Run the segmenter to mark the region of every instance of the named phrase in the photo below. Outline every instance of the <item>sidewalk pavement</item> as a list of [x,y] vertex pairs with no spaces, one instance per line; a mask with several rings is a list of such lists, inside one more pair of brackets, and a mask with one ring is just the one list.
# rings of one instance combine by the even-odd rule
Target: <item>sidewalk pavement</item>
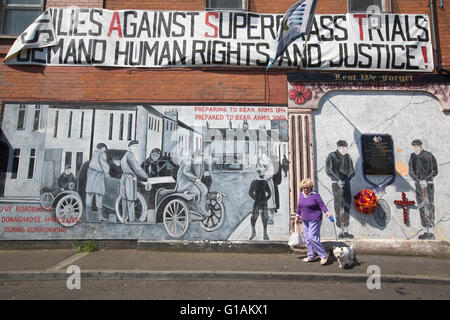
[[340,269],[334,257],[330,257],[328,265],[322,266],[318,262],[304,263],[301,259],[306,256],[304,250],[293,253],[287,248],[284,252],[275,252],[271,253],[261,252],[250,253],[246,252],[229,252],[173,251],[105,248],[88,253],[77,253],[76,248],[61,249],[0,250],[0,281],[19,280],[66,280],[70,275],[67,271],[68,266],[75,265],[80,268],[81,279],[104,280],[220,280],[291,281],[350,282],[366,282],[371,273],[367,267],[375,265],[380,268],[381,282],[450,285],[450,259],[415,256],[357,255],[359,263],[350,269]]

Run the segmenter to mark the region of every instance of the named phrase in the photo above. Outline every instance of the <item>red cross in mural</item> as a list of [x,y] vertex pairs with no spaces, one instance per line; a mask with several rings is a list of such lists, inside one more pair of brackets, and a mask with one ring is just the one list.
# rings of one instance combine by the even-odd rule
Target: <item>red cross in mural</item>
[[408,218],[407,209],[409,205],[414,205],[415,203],[415,201],[413,201],[407,200],[405,192],[402,192],[402,200],[396,200],[393,202],[397,205],[402,205],[403,209],[403,219],[405,224],[407,224],[408,220]]

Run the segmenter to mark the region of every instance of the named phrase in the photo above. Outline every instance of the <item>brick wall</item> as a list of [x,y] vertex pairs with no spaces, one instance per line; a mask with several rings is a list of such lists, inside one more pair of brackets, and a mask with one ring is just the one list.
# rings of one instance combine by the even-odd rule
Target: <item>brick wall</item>
[[[264,77],[264,69],[220,69],[214,68],[192,69],[144,69],[77,67],[29,67],[23,66],[9,67],[0,64],[0,102],[9,100],[50,101],[134,102],[203,103],[256,103],[287,104],[286,85],[286,74],[281,71],[271,71],[268,77]],[[199,11],[204,10],[204,0],[183,1],[179,0],[151,1],[105,0],[104,7],[110,9],[127,9],[131,8],[155,10],[190,10]],[[439,30],[444,68],[450,69],[450,28],[447,8],[441,9],[437,8]],[[265,13],[284,13],[294,0],[269,1],[265,0],[250,0],[250,11]],[[430,13],[427,0],[398,0],[394,2],[393,12],[408,13]],[[347,13],[347,0],[320,0],[316,13]],[[46,6],[66,6],[71,4],[81,6],[102,7],[103,1],[85,0],[76,1],[48,0]],[[13,40],[0,39],[0,63],[4,57]]]
[[265,103],[265,90],[267,94],[266,102],[268,102],[270,93],[270,103],[277,104],[286,104],[285,84],[286,75],[275,72],[271,72],[267,80],[267,89],[265,89],[265,78],[262,71],[206,71],[186,69],[168,69],[162,70],[148,69],[102,68],[80,67],[52,67],[48,68],[34,67],[20,67],[13,70],[2,65],[0,72],[0,86],[2,90],[1,96],[3,100],[56,101],[72,101],[133,102],[214,103]]
[[73,6],[75,5],[79,7],[92,8],[103,8],[103,0],[79,0],[75,1],[67,0],[46,0],[46,8],[53,7],[64,7]]
[[124,0],[105,0],[104,2],[105,8],[115,10],[120,10],[134,8],[132,9],[151,10],[172,10],[195,11],[203,11],[205,8],[204,3],[205,5],[205,0],[191,0],[187,1],[173,0],[156,0],[146,1],[140,0],[136,1]]
[[438,2],[436,11],[437,13],[437,18],[439,43],[441,55],[441,62],[444,68],[450,69],[450,9],[450,3],[444,1],[444,8],[440,8],[439,1]]

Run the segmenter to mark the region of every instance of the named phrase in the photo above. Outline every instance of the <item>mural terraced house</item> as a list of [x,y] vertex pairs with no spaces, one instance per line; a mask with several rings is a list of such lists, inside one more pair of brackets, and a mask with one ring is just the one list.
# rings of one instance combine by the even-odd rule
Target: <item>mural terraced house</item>
[[[337,217],[338,236],[342,239],[395,239],[448,240],[450,232],[448,221],[449,176],[448,171],[450,119],[448,42],[450,38],[446,4],[427,0],[319,1],[309,34],[294,41],[266,72],[281,21],[293,1],[283,0],[275,3],[262,0],[235,1],[232,8],[210,7],[210,1],[170,2],[140,1],[139,6],[133,1],[72,1],[69,8],[67,2],[35,0],[24,6],[18,0],[14,12],[25,12],[18,24],[2,2],[0,22],[1,147],[0,186],[0,240],[66,239],[153,239],[287,241],[295,214],[301,179],[312,178],[328,209]],[[375,192],[377,207],[366,211],[354,203],[365,189]],[[327,219],[321,230],[322,239],[334,239],[334,226]]]

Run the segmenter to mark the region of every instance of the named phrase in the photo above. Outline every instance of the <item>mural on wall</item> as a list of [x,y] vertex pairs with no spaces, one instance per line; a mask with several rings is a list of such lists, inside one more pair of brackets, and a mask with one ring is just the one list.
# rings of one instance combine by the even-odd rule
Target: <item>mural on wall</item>
[[[439,100],[427,93],[411,91],[383,92],[356,90],[351,86],[340,85],[343,90],[324,92],[317,109],[312,111],[315,164],[314,177],[318,183],[318,189],[327,205],[334,204],[337,224],[342,229],[341,238],[345,236],[346,227],[352,226],[351,236],[357,239],[375,238],[426,239],[448,239],[450,234],[447,202],[449,195],[449,178],[446,161],[450,147],[447,137],[450,132],[450,120],[447,113],[443,112],[439,104]],[[372,190],[376,194],[377,206],[376,210],[365,213],[358,211],[352,200],[364,190]],[[324,223],[322,234],[323,238],[334,238],[334,231],[331,223]],[[343,159],[345,153],[349,159],[346,166],[341,163],[338,171],[334,171],[334,162],[338,156]],[[365,149],[362,140],[366,138],[373,142],[373,150]],[[337,145],[338,150],[330,153],[330,149]],[[364,162],[370,157],[370,167]],[[342,191],[338,186],[341,179]],[[339,146],[346,149],[339,152]],[[333,184],[328,188],[330,178]],[[435,190],[435,184],[441,187]],[[354,166],[349,165],[351,159]],[[343,179],[347,179],[347,187]],[[351,195],[343,196],[347,192]]]
[[[1,224],[0,239],[68,239],[87,238],[110,239],[200,239],[208,240],[246,239],[263,240],[288,238],[288,199],[279,195],[288,195],[288,177],[283,177],[281,160],[287,153],[287,109],[282,107],[240,106],[82,105],[49,105],[8,103],[3,105],[2,150],[8,155],[4,158],[0,204]],[[255,222],[259,215],[263,221],[263,232],[256,229]]]

